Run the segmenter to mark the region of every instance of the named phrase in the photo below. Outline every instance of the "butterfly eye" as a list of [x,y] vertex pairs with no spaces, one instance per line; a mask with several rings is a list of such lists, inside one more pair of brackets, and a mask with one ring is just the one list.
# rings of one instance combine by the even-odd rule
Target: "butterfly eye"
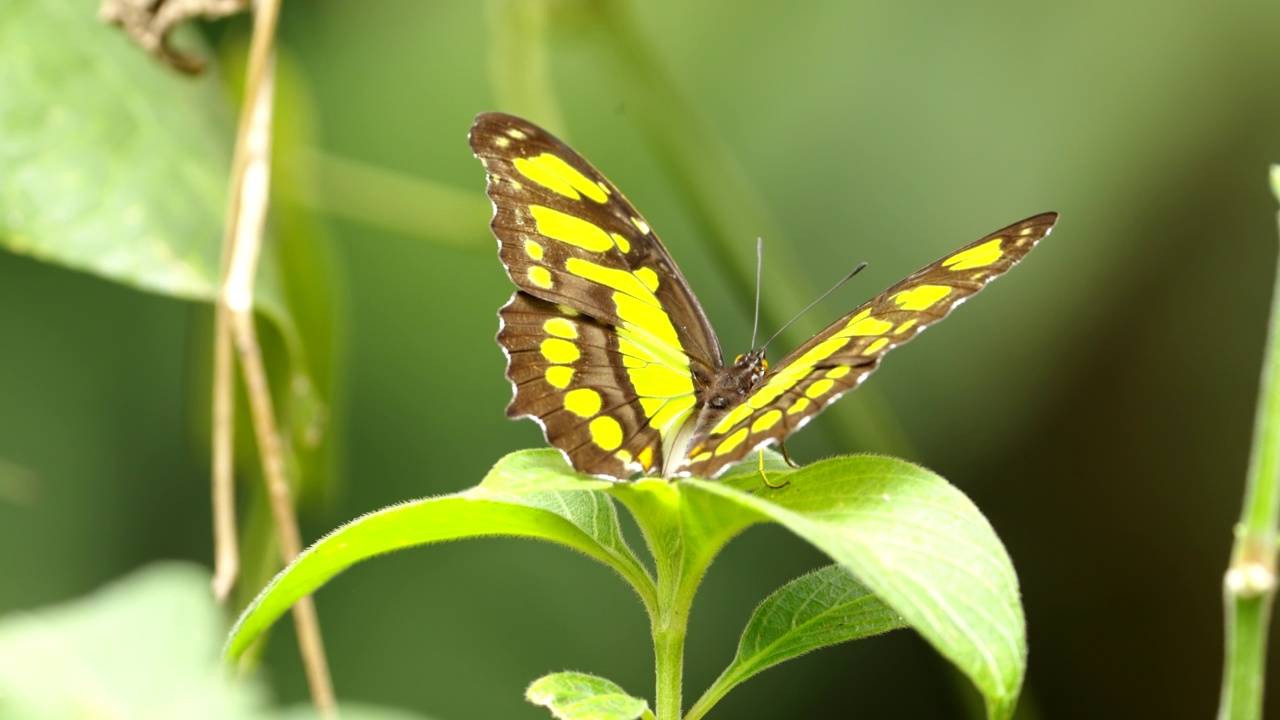
[[760,369],[763,371],[767,371],[769,367],[769,363],[768,363],[767,359],[761,358],[760,363]]

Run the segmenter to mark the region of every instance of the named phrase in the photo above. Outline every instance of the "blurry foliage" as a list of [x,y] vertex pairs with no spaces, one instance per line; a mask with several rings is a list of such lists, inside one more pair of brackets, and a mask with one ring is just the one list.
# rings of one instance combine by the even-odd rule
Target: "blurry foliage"
[[[824,2],[726,6],[661,0],[635,4],[631,29],[645,37],[756,191],[780,230],[765,245],[795,270],[764,278],[764,303],[782,318],[860,259],[872,266],[812,316],[819,325],[930,259],[1017,218],[1052,208],[1064,216],[1057,231],[1024,267],[893,358],[868,384],[891,405],[921,461],[967,492],[993,523],[1019,570],[1029,626],[1031,703],[1044,717],[1207,717],[1216,703],[1221,649],[1220,589],[1246,456],[1276,237],[1265,167],[1280,156],[1278,6],[1254,1],[1025,4],[1008,0],[959,6]],[[169,241],[217,243],[222,175],[160,153],[118,166],[129,139],[155,135],[156,148],[217,165],[230,141],[219,80],[166,78],[110,28],[93,23],[90,0],[13,1],[0,12],[0,243],[25,253],[0,258],[0,612],[76,597],[152,558],[209,559],[207,461],[191,440],[189,398],[204,395],[193,307],[28,258],[69,221],[92,259],[155,240],[145,221],[164,221]],[[495,106],[487,64],[492,21],[479,3],[286,3],[281,47],[309,84],[315,151],[324,158],[296,211],[303,236],[326,222],[336,244],[339,398],[330,426],[345,448],[333,501],[308,519],[312,538],[365,510],[470,486],[506,451],[542,444],[533,423],[509,423],[494,312],[511,292],[482,225],[483,173],[464,142],[472,117]],[[625,587],[600,567],[548,547],[495,540],[398,555],[350,571],[317,597],[339,693],[451,718],[546,717],[519,697],[529,680],[553,668],[590,668],[631,689],[651,686],[648,657],[618,650],[646,645],[646,630]],[[703,240],[704,226],[634,120],[665,109],[602,63],[584,24],[551,14],[548,61],[567,139],[615,181],[662,234],[730,348],[746,348],[751,312],[734,271],[764,228],[744,223],[735,260]],[[722,717],[865,716],[954,717],[966,701],[943,662],[909,632],[811,654],[770,671],[725,700]],[[730,648],[757,603],[777,585],[823,563],[815,551],[773,529],[748,532],[715,564],[695,608],[691,647]],[[801,461],[867,446],[841,439],[825,416],[791,443]],[[305,696],[291,640],[280,637],[267,655],[274,683],[289,700]],[[706,687],[730,658],[692,654],[685,663],[689,687]],[[444,219],[412,222],[420,182],[451,203]],[[411,199],[370,212],[386,195],[342,162],[374,170]],[[238,46],[246,26],[237,20],[213,29],[215,41]],[[107,276],[145,287],[143,268],[118,264]],[[159,190],[165,203],[140,206],[129,198]],[[441,214],[435,199],[421,201],[421,216]]]

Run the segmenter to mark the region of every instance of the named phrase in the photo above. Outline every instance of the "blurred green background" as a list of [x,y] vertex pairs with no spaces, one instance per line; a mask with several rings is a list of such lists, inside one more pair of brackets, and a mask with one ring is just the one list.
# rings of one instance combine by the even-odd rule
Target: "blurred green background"
[[[1023,717],[1207,717],[1215,710],[1221,670],[1221,583],[1239,507],[1277,245],[1276,202],[1266,187],[1266,167],[1280,158],[1280,7],[1268,2],[886,3],[697,3],[635,2],[628,31],[650,43],[662,64],[628,80],[601,58],[612,39],[576,3],[557,3],[547,17],[548,104],[561,116],[544,119],[629,195],[681,263],[731,355],[748,348],[752,308],[741,275],[758,233],[780,263],[764,267],[765,335],[859,260],[871,266],[806,318],[810,331],[943,253],[1037,211],[1062,212],[1059,228],[1015,273],[889,360],[871,381],[789,444],[795,459],[879,449],[900,430],[910,458],[940,473],[975,499],[1006,544],[1022,579],[1031,656]],[[495,312],[511,293],[481,211],[484,174],[465,142],[474,115],[503,106],[490,79],[501,16],[521,2],[285,3],[282,19],[281,153],[319,157],[312,174],[277,176],[293,220],[331,251],[325,296],[335,304],[337,381],[332,415],[334,482],[305,506],[308,541],[364,511],[472,486],[503,453],[544,443],[533,422],[510,423]],[[17,255],[0,252],[0,613],[72,598],[155,558],[211,558],[204,416],[209,326],[207,309]],[[639,696],[652,694],[651,649],[640,603],[605,569],[553,546],[489,539],[402,553],[359,565],[316,596],[339,697],[421,710],[441,718],[545,718],[520,698],[526,684],[543,673],[569,668],[607,676]],[[713,717],[956,717],[972,708],[962,680],[910,631],[815,653],[772,670],[730,695]],[[685,698],[694,699],[728,661],[751,608],[780,583],[824,562],[816,552],[778,530],[762,527],[735,542],[712,570],[693,612]],[[680,110],[654,106],[642,82],[674,87],[764,203],[725,209],[746,227],[732,256],[706,241],[696,207],[655,144],[645,118]],[[282,700],[306,697],[290,623],[280,623],[264,669]],[[0,140],[0,172],[9,179],[56,150],[13,136]],[[346,161],[397,174],[409,190],[396,198],[361,199],[357,189],[379,195]],[[223,57],[242,54],[249,24],[242,17],[204,29]],[[85,34],[161,74],[113,29],[90,23]],[[45,197],[52,217],[64,203],[95,203],[96,174],[72,197]],[[455,204],[417,202],[416,183],[459,194]],[[150,106],[151,123],[183,122],[176,104]],[[230,124],[209,122],[209,143],[230,148]],[[19,223],[0,193],[0,234]],[[1272,717],[1280,718],[1280,674],[1272,666]],[[217,95],[224,80],[217,72],[192,82]],[[25,100],[9,95],[0,128]],[[804,337],[797,331],[780,341],[775,358]],[[55,4],[93,15],[92,2]],[[876,417],[876,432],[856,431],[863,417]],[[201,231],[220,236],[216,210]],[[433,221],[460,229],[433,237]],[[434,219],[415,233],[414,215]]]

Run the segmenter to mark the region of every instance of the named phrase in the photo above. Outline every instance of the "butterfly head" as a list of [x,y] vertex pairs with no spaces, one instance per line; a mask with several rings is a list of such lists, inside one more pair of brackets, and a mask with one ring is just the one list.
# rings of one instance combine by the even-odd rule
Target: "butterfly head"
[[722,370],[711,385],[711,391],[704,402],[706,406],[716,409],[723,409],[740,404],[750,393],[768,370],[768,363],[764,356],[765,350],[761,348],[748,353],[738,355],[732,364]]

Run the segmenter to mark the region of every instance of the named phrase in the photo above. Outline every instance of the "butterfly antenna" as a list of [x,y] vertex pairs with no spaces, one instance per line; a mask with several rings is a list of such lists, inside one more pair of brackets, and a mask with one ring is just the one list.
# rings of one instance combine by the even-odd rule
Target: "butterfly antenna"
[[750,347],[755,347],[755,343],[757,336],[760,310],[762,266],[762,246],[763,242],[762,237],[757,237],[757,270],[755,308],[753,326],[753,332]]
[[765,343],[761,347],[761,349],[765,348],[792,324],[861,271],[867,266],[867,262],[862,262],[844,277],[785,324]]

